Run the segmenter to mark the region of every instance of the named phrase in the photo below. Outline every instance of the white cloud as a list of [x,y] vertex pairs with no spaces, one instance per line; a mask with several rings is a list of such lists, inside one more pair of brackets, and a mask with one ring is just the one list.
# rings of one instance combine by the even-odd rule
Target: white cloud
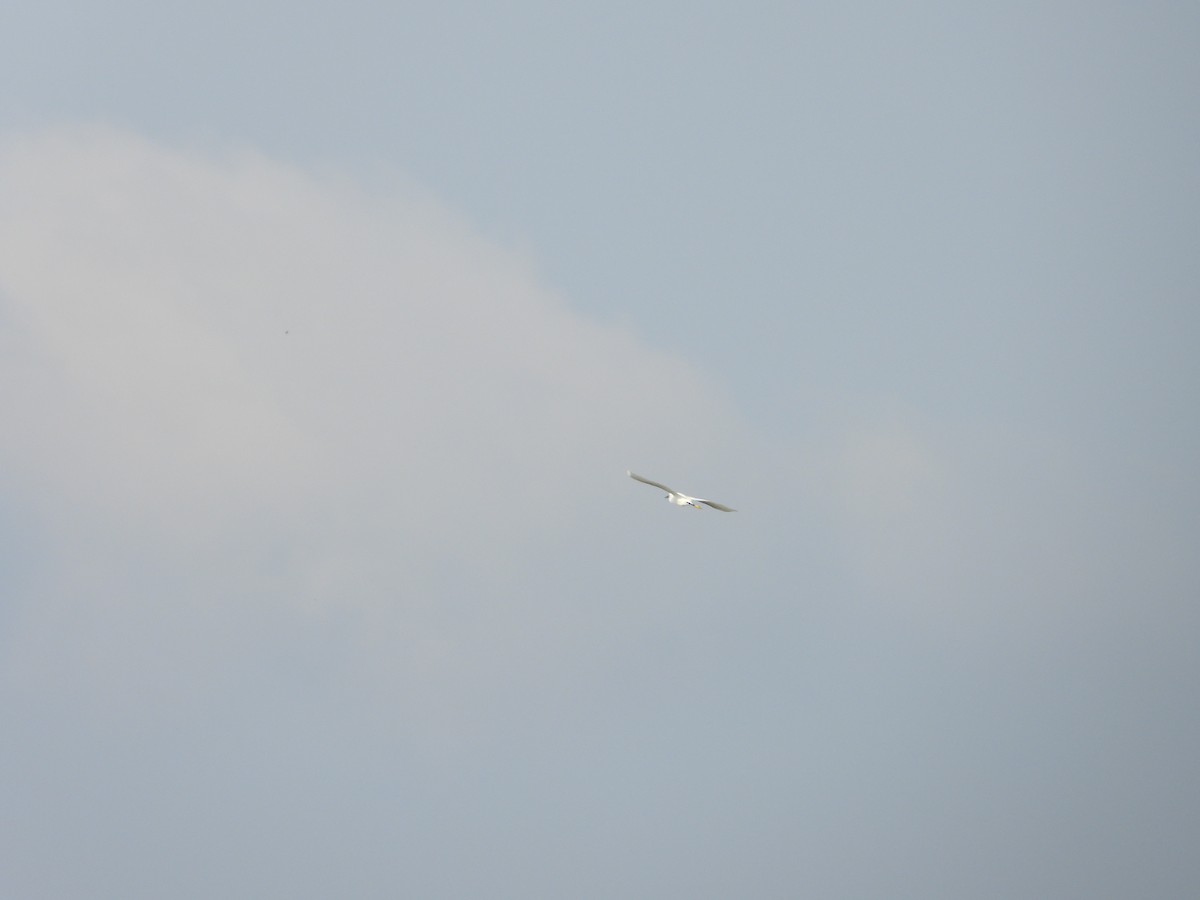
[[[441,660],[463,636],[431,601],[449,580],[475,591],[547,562],[540,556],[566,526],[603,516],[626,466],[639,459],[674,457],[701,466],[728,441],[732,417],[715,390],[689,365],[649,349],[632,334],[583,319],[539,283],[529,261],[489,242],[425,197],[385,196],[245,153],[206,158],[109,130],[78,128],[7,141],[0,152],[0,310],[5,327],[0,400],[9,428],[0,444],[6,492],[47,529],[39,601],[25,610],[23,665],[53,670],[63,621],[89,619],[76,649],[136,678],[181,665],[190,650],[218,653],[244,639],[223,631],[222,617],[249,604],[264,618],[357,616],[353,640],[368,648],[380,627],[402,640],[407,661]],[[377,655],[397,656],[394,643]]]

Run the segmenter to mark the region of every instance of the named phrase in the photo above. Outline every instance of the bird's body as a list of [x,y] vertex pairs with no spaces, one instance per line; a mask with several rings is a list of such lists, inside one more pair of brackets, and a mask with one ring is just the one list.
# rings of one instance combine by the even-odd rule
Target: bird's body
[[716,502],[683,494],[657,482],[649,480],[627,470],[627,475],[634,480],[656,487],[666,492],[666,500],[678,506],[689,506],[696,509],[700,509],[700,503],[720,511],[731,512],[735,510]]

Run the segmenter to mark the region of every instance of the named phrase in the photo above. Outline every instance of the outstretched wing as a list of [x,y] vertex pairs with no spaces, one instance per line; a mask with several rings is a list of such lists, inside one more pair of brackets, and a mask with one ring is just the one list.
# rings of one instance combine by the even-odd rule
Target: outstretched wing
[[716,502],[697,498],[695,498],[697,502],[702,503],[717,510],[728,512],[734,512],[736,510]]
[[627,475],[634,480],[650,485],[665,491],[668,493],[675,493],[672,489],[662,484],[642,477],[628,470],[627,471]]

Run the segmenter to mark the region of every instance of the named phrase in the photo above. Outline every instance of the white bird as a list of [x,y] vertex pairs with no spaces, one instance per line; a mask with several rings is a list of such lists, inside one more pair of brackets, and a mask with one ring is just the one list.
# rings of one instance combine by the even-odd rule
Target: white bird
[[666,500],[678,506],[689,506],[700,510],[699,504],[704,504],[710,507],[721,511],[730,512],[737,511],[717,502],[690,496],[680,493],[660,483],[649,480],[627,470],[627,475],[634,480],[656,487],[666,492]]

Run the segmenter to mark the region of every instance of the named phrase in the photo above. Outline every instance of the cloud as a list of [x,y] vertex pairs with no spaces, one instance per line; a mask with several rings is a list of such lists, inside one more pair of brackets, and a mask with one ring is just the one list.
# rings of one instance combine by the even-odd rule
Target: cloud
[[1188,493],[1187,478],[1167,465],[1152,467],[1136,460],[1124,434],[1105,446],[1082,440],[1079,433],[999,416],[935,417],[919,406],[880,398],[845,403],[845,410],[818,423],[802,450],[806,497],[817,506],[848,602],[872,620],[900,623],[949,643],[998,644],[1000,632],[1019,642],[1061,639],[1083,621],[1117,620],[1134,612],[1127,598],[1143,594],[1146,607],[1179,610],[1178,598],[1196,576],[1180,545],[1188,514],[1172,492]]
[[122,672],[108,688],[178,670],[181,685],[217,653],[254,640],[255,629],[342,621],[350,650],[382,665],[396,658],[418,667],[458,656],[488,593],[504,595],[524,572],[556,569],[547,552],[563,529],[585,521],[599,531],[624,467],[644,458],[673,458],[701,468],[728,446],[735,419],[719,392],[687,363],[651,349],[630,332],[582,318],[539,282],[532,262],[479,236],[454,214],[410,190],[379,195],[335,177],[307,173],[251,153],[201,154],[165,147],[119,131],[82,127],[9,139],[0,152],[0,311],[5,327],[0,396],[10,428],[0,444],[4,494],[41,530],[39,600],[25,604],[16,626],[17,666],[55,679],[63,621],[91,623],[71,632],[90,675],[75,686],[101,692],[106,669]]

